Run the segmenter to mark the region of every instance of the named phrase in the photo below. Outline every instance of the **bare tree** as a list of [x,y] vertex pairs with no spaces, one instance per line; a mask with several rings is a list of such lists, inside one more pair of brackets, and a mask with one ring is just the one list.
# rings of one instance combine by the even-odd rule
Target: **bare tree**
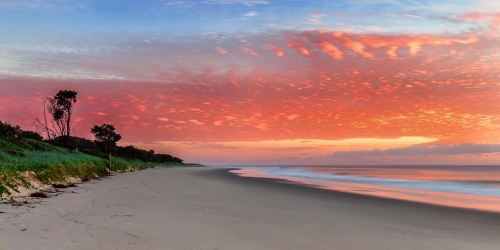
[[[57,94],[52,97],[46,97],[42,98],[43,112],[43,120],[38,119],[40,118],[35,118],[34,125],[38,132],[42,132],[46,135],[48,139],[53,139],[59,136],[66,136],[69,144],[70,133],[71,118],[74,108],[74,103],[76,103],[76,98],[77,92],[73,90],[60,90]],[[51,115],[50,126],[49,127],[49,122],[47,118],[47,113]],[[74,130],[72,131],[76,134]]]
[[40,120],[37,116],[35,119],[33,125],[34,125],[37,132],[41,134],[45,134],[46,138],[50,140],[55,138],[57,135],[54,129],[55,128],[52,119],[51,122],[52,127],[49,127],[49,125],[47,117],[47,111],[52,115],[50,111],[51,107],[50,106],[52,102],[50,97],[43,97],[42,99],[43,115],[43,120]]

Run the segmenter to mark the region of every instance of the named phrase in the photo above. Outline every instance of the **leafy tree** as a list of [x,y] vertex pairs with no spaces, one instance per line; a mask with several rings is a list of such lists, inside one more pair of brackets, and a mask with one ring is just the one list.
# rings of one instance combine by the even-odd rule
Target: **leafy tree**
[[102,143],[104,146],[105,152],[106,150],[109,154],[109,159],[110,163],[109,172],[111,173],[112,164],[111,161],[111,154],[112,148],[116,146],[116,142],[117,142],[121,139],[121,135],[116,133],[115,131],[115,127],[113,125],[109,124],[103,124],[100,126],[96,125],[91,129],[91,133],[94,134],[94,138],[95,136],[97,142]]
[[115,127],[113,125],[109,124],[103,124],[99,126],[95,125],[91,130],[92,135],[93,134],[97,141],[103,144],[106,152],[111,154],[111,150],[121,138],[121,135],[116,133],[115,131]]
[[53,97],[54,103],[54,109],[52,113],[51,113],[55,121],[60,121],[61,127],[62,128],[61,133],[66,132],[66,133],[61,135],[65,135],[69,138],[71,130],[70,131],[71,120],[71,116],[73,112],[74,105],[77,101],[76,98],[77,92],[74,90],[68,90],[61,90]]

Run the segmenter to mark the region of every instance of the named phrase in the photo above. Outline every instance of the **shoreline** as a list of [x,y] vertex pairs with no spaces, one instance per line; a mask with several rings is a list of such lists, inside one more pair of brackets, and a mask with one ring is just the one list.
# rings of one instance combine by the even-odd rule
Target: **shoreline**
[[415,201],[402,199],[379,196],[370,195],[366,194],[349,192],[339,190],[323,188],[324,187],[311,184],[306,184],[292,181],[282,178],[253,177],[241,176],[236,173],[231,173],[230,170],[240,170],[236,167],[234,168],[227,168],[227,173],[229,176],[233,176],[237,178],[250,179],[258,179],[258,181],[269,182],[277,183],[292,186],[298,186],[302,187],[316,190],[320,190],[346,196],[352,195],[361,199],[366,199],[383,200],[389,202],[395,202],[403,204],[406,203],[410,206],[421,206],[435,207],[445,209],[449,209],[461,211],[466,211],[482,213],[497,215],[500,217],[500,212],[470,208],[467,208],[455,206],[438,205],[438,204]]
[[500,214],[452,208],[331,191],[288,183],[278,179],[240,177],[223,169],[201,167],[197,168],[159,168],[119,174],[100,180],[91,180],[50,199],[32,199],[37,202],[27,206],[15,207],[5,204],[0,205],[0,250],[18,249],[192,249],[369,249],[499,249]]

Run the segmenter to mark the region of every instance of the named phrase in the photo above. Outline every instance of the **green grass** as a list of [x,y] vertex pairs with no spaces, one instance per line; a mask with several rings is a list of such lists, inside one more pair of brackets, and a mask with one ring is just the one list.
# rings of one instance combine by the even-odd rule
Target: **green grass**
[[[12,193],[8,189],[18,192],[18,186],[30,187],[30,183],[21,173],[31,172],[38,180],[46,184],[58,182],[66,182],[69,177],[79,178],[84,181],[107,175],[110,162],[108,156],[102,153],[94,151],[90,152],[79,152],[54,146],[48,143],[40,141],[27,139],[5,138],[0,138],[0,197],[11,197]],[[145,162],[112,157],[111,164],[112,171],[124,171],[132,169],[142,169],[160,166],[166,167],[183,166],[201,166],[195,164],[169,163],[147,163]]]

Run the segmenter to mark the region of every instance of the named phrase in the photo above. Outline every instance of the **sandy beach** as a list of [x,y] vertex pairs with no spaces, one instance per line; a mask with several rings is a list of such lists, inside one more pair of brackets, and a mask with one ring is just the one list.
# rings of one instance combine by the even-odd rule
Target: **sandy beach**
[[500,250],[500,214],[444,207],[323,190],[291,184],[279,180],[237,177],[223,169],[203,168],[155,168],[141,171],[117,174],[101,180],[93,180],[69,189],[57,196],[46,199],[30,199],[30,204],[22,206],[0,204],[0,250],[25,249],[265,249],[489,249]]

